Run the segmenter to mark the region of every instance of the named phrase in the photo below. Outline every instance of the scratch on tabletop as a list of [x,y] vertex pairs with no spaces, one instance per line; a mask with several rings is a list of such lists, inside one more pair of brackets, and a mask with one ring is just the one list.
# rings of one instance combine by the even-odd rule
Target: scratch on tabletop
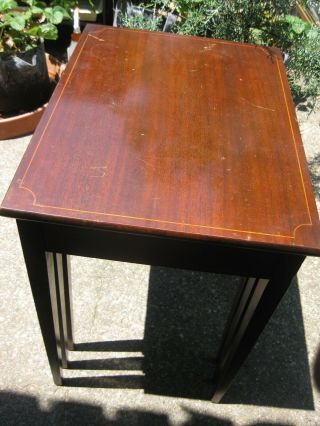
[[99,41],[105,41],[105,40],[91,34],[89,34],[89,37],[91,37]]
[[240,99],[248,103],[254,107],[257,108],[267,110],[274,112],[275,112],[275,109],[269,108],[270,107],[266,107],[259,105],[257,105],[242,97]]
[[97,174],[91,175],[88,177],[99,178],[105,177],[106,173],[107,166],[93,166],[89,168],[95,170]]

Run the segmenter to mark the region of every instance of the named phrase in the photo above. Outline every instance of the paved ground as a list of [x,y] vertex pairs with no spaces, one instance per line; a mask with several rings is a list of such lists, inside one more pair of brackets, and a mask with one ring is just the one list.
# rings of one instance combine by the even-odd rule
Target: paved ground
[[[73,354],[73,371],[68,373],[70,387],[56,387],[52,381],[30,292],[14,220],[0,218],[0,425],[238,425],[320,425],[320,394],[315,382],[316,355],[320,358],[319,312],[320,300],[320,288],[319,284],[320,260],[313,258],[307,260],[246,363],[231,387],[222,404],[214,405],[206,400],[211,376],[210,360],[215,354],[234,291],[239,281],[237,277],[226,277],[114,262],[72,257],[76,339],[80,351]],[[315,191],[319,200],[320,172],[320,114],[307,115],[301,111],[299,118]],[[1,200],[30,139],[25,138],[0,142],[0,196]],[[99,379],[85,378],[99,375]]]

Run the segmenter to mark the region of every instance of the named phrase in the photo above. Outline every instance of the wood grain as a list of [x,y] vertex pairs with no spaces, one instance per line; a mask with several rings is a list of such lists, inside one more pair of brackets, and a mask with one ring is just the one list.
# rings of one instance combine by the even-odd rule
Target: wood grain
[[296,118],[280,53],[275,49],[267,49],[251,45],[210,39],[88,25],[67,68],[58,85],[1,207],[1,215],[157,234],[196,238],[310,254],[320,255],[320,227]]

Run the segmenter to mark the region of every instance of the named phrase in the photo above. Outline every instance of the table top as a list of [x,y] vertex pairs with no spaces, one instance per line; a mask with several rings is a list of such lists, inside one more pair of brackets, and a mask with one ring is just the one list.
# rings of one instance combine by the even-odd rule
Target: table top
[[53,95],[2,204],[1,214],[18,218],[50,221],[180,237],[200,239],[320,255],[320,227],[299,131],[279,50],[220,40],[88,25]]

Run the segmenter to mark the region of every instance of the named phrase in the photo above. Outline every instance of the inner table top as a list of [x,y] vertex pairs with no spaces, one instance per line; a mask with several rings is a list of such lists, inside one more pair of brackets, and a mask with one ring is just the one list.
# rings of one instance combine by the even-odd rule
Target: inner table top
[[218,40],[88,25],[36,131],[2,205],[1,214],[21,218],[51,221],[189,238],[200,238],[224,242],[270,247],[320,255],[320,227],[299,132],[281,57],[278,50]]

